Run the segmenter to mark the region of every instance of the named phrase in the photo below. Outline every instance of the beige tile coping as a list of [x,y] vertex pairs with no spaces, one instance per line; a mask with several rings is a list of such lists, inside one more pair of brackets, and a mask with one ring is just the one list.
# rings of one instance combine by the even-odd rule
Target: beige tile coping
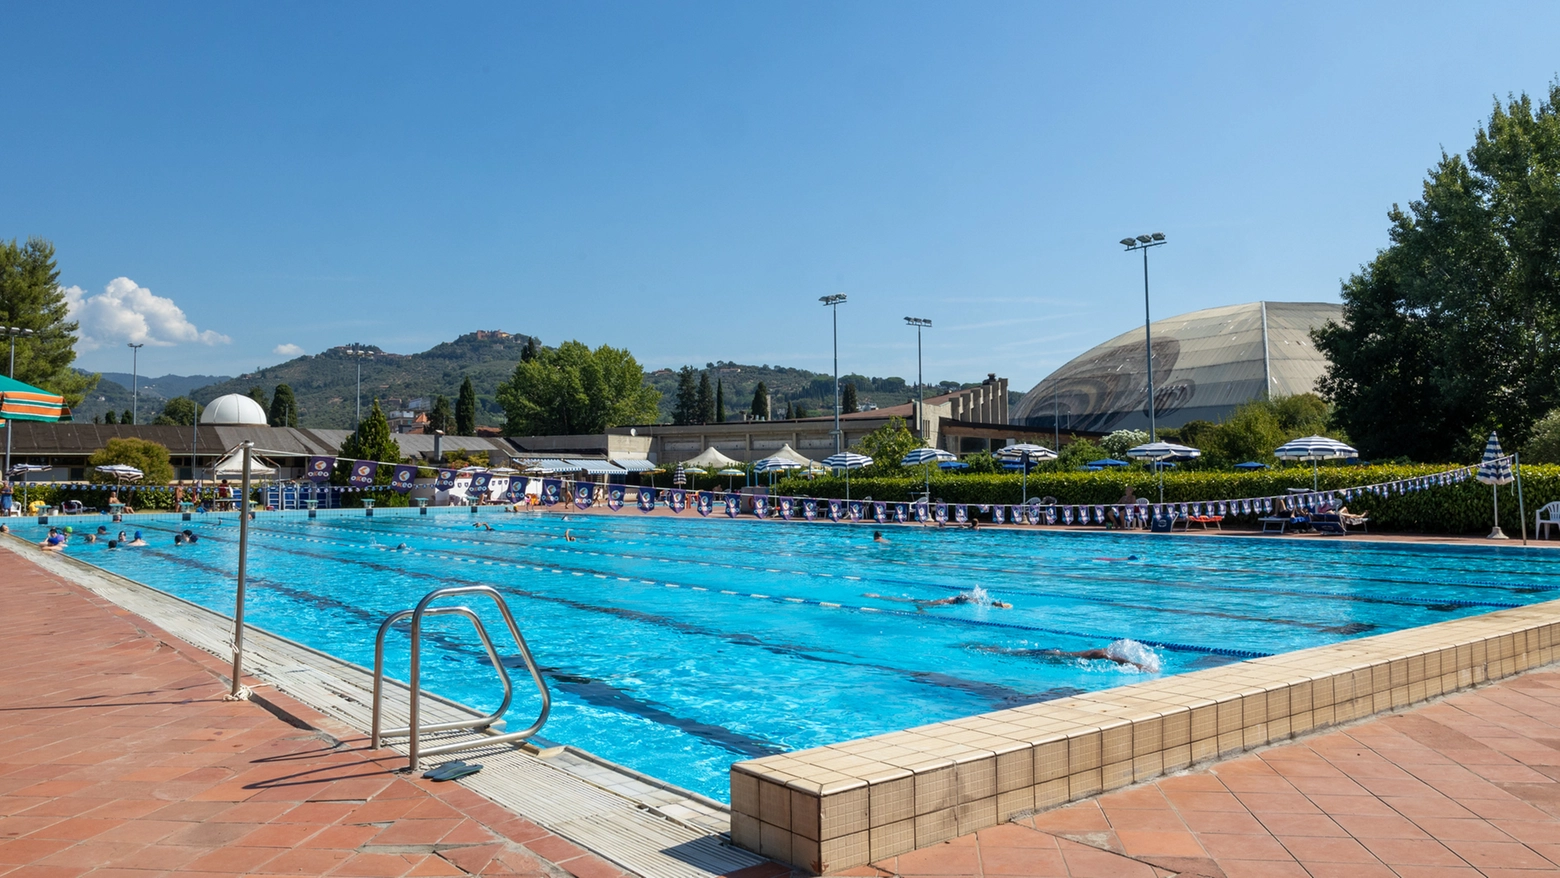
[[1315,730],[1399,708],[1553,662],[1560,635],[1560,600],[1333,644],[736,764],[731,767],[731,835],[735,845],[819,873],[848,868],[931,845],[993,825],[1021,812],[1048,808]]

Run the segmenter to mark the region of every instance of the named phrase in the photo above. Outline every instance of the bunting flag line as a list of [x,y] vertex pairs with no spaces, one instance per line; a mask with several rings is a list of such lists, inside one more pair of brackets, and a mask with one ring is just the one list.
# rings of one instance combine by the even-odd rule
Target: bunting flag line
[[573,498],[574,504],[577,508],[582,510],[590,508],[593,504],[594,494],[594,488],[592,484],[588,483],[576,483],[573,493]]
[[434,485],[436,490],[448,491],[454,487],[455,481],[458,474],[456,470],[450,469],[440,469],[437,473]]
[[607,507],[613,511],[619,511],[623,506],[626,493],[626,488],[621,485],[610,485],[607,490]]
[[817,514],[817,502],[815,499],[807,498],[802,500],[802,504],[803,518],[807,521],[812,521],[816,520]]
[[887,509],[887,504],[883,502],[873,502],[873,517],[876,522],[880,524],[884,524],[888,522]]
[[542,483],[541,496],[542,502],[549,507],[561,503],[563,485],[562,480],[554,478],[544,478]]
[[840,500],[827,500],[827,515],[830,521],[838,522],[841,517],[841,513],[842,505]]
[[390,487],[401,494],[412,490],[417,471],[416,466],[398,465],[394,468]]
[[687,492],[682,489],[675,489],[665,494],[668,506],[674,514],[679,514],[686,508],[687,496]]
[[317,483],[323,483],[330,479],[335,460],[332,456],[315,456],[309,458],[307,464],[307,478]]
[[847,504],[847,514],[851,521],[858,521],[862,520],[864,507],[860,501],[852,501]]
[[893,513],[893,517],[896,523],[904,524],[908,521],[908,504],[898,503],[894,505]]
[[762,519],[766,518],[768,513],[768,499],[765,495],[755,494],[753,498],[753,513],[757,518]]
[[638,507],[641,512],[648,513],[654,510],[656,502],[656,490],[641,488],[638,494]]
[[378,463],[374,461],[368,461],[358,460],[353,463],[349,479],[350,484],[359,486],[372,485],[377,473]]
[[779,514],[782,520],[788,521],[792,519],[793,513],[793,502],[791,498],[787,497],[781,497],[778,502]]
[[725,513],[731,518],[739,517],[741,500],[740,495],[732,493],[727,493],[724,498]]
[[713,496],[710,492],[700,491],[695,495],[695,508],[699,515],[704,516],[708,516],[713,510],[714,500]]
[[956,523],[963,524],[968,522],[968,514],[967,507],[962,504],[954,506],[954,519]]
[[469,486],[467,492],[468,497],[482,499],[488,495],[488,488],[492,478],[492,474],[485,472],[478,472],[473,475]]

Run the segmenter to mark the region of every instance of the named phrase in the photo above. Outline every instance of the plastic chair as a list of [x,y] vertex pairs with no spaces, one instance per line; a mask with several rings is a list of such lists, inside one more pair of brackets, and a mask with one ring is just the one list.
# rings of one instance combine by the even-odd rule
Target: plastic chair
[[1535,536],[1547,539],[1546,528],[1551,527],[1560,527],[1560,500],[1546,504],[1535,513]]

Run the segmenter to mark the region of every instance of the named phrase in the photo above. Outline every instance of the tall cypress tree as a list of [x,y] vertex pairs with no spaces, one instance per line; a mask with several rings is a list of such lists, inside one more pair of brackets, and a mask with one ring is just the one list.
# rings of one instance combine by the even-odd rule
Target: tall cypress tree
[[842,413],[853,413],[858,411],[858,402],[856,385],[852,382],[847,382],[843,384],[841,394],[841,405]]
[[726,419],[726,414],[723,387],[723,379],[718,379],[716,389],[715,412],[715,423],[724,423]]
[[455,410],[455,424],[457,434],[463,436],[474,436],[476,431],[476,396],[471,379],[468,375],[464,380],[460,389]]
[[674,402],[673,415],[673,423],[677,425],[689,425],[697,422],[698,412],[697,386],[694,379],[694,369],[690,366],[684,366],[678,372],[678,385]]
[[449,400],[442,395],[438,395],[429,414],[428,427],[429,431],[439,431],[447,433],[451,430],[454,422],[454,415]]
[[696,405],[697,416],[694,423],[708,424],[714,421],[715,415],[715,403],[707,372],[701,372],[700,380],[697,388]]
[[268,414],[268,423],[274,427],[297,427],[297,409],[295,397],[290,385],[284,383],[277,386],[272,398]]

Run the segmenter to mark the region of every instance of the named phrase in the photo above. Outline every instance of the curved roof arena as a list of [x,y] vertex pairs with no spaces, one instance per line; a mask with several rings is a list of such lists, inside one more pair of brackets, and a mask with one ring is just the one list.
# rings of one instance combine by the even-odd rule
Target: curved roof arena
[[[1341,304],[1316,302],[1259,302],[1201,310],[1152,322],[1156,424],[1160,427],[1178,427],[1192,420],[1220,421],[1239,405],[1254,399],[1313,392],[1326,367],[1325,357],[1314,347],[1309,332],[1327,321],[1341,319]],[[1012,411],[1012,424],[1089,432],[1107,432],[1119,429],[1148,429],[1144,338],[1135,329],[1102,343],[1062,366],[1030,390]]]

